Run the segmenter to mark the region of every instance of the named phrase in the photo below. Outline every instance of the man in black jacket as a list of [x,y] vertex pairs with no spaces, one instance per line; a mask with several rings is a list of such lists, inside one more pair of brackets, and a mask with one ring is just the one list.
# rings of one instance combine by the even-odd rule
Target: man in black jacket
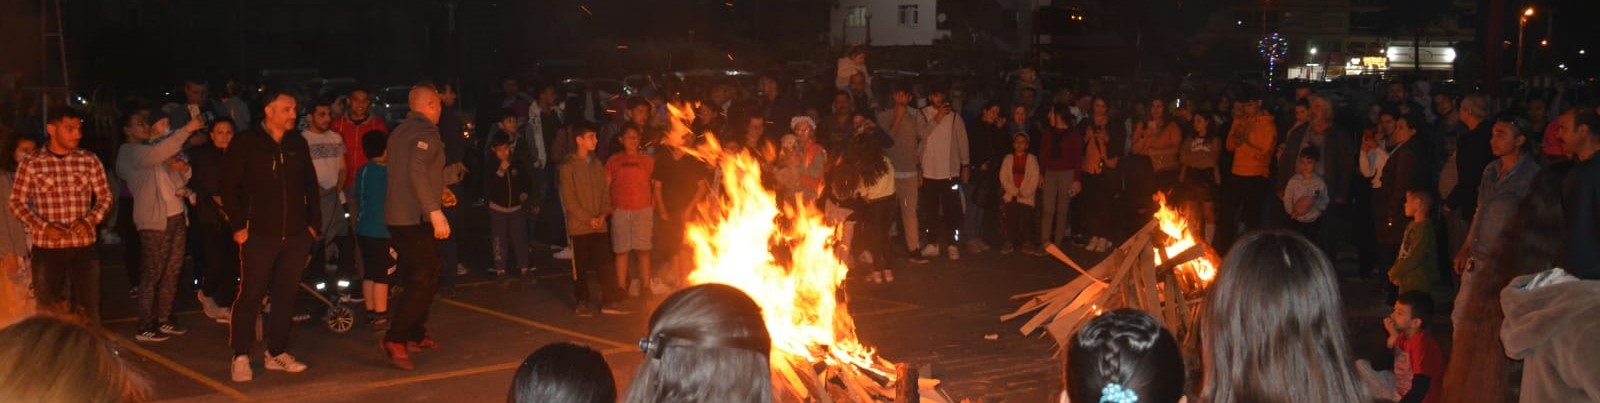
[[264,118],[260,125],[241,132],[226,151],[221,182],[221,211],[233,233],[233,240],[241,246],[242,277],[240,293],[234,304],[230,327],[230,343],[233,347],[232,378],[236,383],[252,380],[249,355],[256,333],[256,323],[263,297],[270,294],[273,305],[265,323],[266,369],[295,373],[307,367],[285,352],[295,307],[297,284],[305,267],[321,216],[317,180],[306,140],[295,129],[295,100],[289,94],[270,92],[265,97]]

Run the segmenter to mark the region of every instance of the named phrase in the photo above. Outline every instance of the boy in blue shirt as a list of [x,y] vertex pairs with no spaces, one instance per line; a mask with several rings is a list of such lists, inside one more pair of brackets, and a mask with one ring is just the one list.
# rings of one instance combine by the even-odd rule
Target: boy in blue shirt
[[358,209],[355,219],[359,250],[364,263],[364,277],[361,289],[366,297],[364,302],[369,324],[376,328],[384,328],[387,324],[388,289],[395,283],[396,275],[395,253],[390,240],[390,234],[383,221],[388,172],[386,165],[387,159],[387,135],[379,131],[369,131],[362,136],[363,151],[368,160],[356,173],[355,188]]

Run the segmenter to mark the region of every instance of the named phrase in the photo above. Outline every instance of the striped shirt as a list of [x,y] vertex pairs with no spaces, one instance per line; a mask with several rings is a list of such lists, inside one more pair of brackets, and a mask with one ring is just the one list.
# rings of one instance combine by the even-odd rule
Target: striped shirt
[[[57,155],[42,147],[19,164],[13,191],[9,196],[8,208],[28,229],[32,237],[32,246],[36,248],[54,249],[90,246],[96,242],[95,227],[100,223],[111,207],[112,199],[103,165],[92,153],[82,149],[76,149],[66,155]],[[45,228],[50,225],[58,225],[66,228],[64,237],[51,237]],[[81,219],[89,224],[80,231],[71,231],[72,223]]]

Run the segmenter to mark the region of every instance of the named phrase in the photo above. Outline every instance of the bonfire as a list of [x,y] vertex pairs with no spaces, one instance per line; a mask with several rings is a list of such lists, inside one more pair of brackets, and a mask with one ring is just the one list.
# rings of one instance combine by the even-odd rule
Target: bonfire
[[[695,267],[687,277],[690,284],[720,283],[735,286],[760,304],[773,345],[771,356],[774,380],[781,401],[886,401],[906,398],[906,386],[914,394],[917,382],[915,375],[901,383],[905,369],[877,356],[874,350],[859,341],[841,287],[849,271],[836,252],[841,230],[825,221],[823,212],[807,203],[784,200],[762,186],[761,162],[750,153],[724,151],[709,133],[704,143],[685,152],[717,168],[719,190],[698,205],[699,217],[687,224],[687,238],[692,247]],[[691,136],[692,109],[669,105],[673,123],[669,138],[681,141]]]
[[1166,204],[1164,194],[1155,196],[1160,207],[1151,221],[1091,269],[1085,270],[1052,244],[1046,251],[1079,272],[1079,276],[1061,287],[1018,295],[1013,298],[1026,301],[1018,310],[1000,318],[1008,320],[1038,311],[1020,330],[1026,336],[1043,327],[1060,347],[1067,346],[1068,339],[1088,320],[1106,310],[1127,307],[1143,310],[1160,319],[1184,346],[1195,346],[1194,331],[1199,310],[1207,289],[1217,273],[1218,254],[1194,235],[1185,218]]

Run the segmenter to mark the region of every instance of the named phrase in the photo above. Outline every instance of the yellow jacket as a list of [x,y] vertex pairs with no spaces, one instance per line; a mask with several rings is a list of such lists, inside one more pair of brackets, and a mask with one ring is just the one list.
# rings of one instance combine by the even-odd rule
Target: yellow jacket
[[1277,130],[1272,117],[1266,113],[1235,121],[1226,142],[1227,149],[1235,153],[1231,172],[1235,175],[1249,177],[1268,177],[1270,170],[1270,164],[1274,150]]

